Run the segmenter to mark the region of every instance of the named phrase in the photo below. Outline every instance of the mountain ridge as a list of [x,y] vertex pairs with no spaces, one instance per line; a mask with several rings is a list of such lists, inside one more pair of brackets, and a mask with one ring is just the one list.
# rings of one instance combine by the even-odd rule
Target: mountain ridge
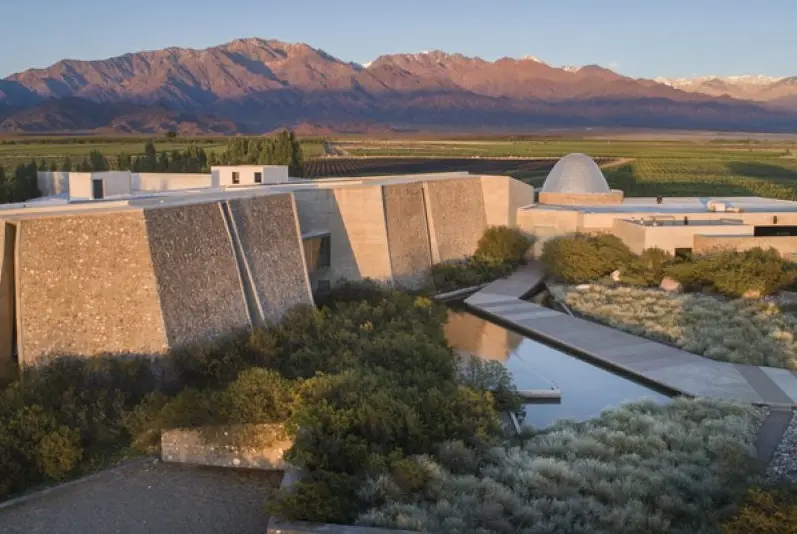
[[[193,124],[192,130],[262,132],[304,123],[334,130],[336,125],[360,123],[415,128],[534,128],[542,126],[630,126],[708,129],[797,130],[797,112],[770,109],[766,103],[684,90],[669,83],[627,77],[597,65],[558,68],[532,57],[489,60],[436,50],[412,54],[385,54],[364,65],[345,61],[305,43],[288,43],[274,39],[244,38],[204,49],[172,47],[89,61],[66,59],[44,68],[26,70],[0,79],[0,131],[44,131],[83,126],[120,129],[178,127],[181,119]],[[97,116],[107,116],[103,125],[77,120],[77,110],[90,106],[82,101],[93,103]],[[129,115],[146,115],[144,108],[156,108],[150,125],[131,120]]]

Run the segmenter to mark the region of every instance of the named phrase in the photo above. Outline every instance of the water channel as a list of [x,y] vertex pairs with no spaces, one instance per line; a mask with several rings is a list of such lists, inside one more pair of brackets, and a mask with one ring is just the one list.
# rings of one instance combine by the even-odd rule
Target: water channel
[[618,407],[623,403],[646,399],[663,404],[670,400],[667,396],[617,374],[495,324],[463,310],[450,310],[446,329],[446,336],[450,345],[461,353],[475,355],[482,358],[502,362],[511,374],[518,389],[523,390],[558,388],[561,392],[560,402],[533,403],[526,405],[526,417],[522,424],[538,428],[548,427],[558,419],[588,420],[595,417],[605,410]]

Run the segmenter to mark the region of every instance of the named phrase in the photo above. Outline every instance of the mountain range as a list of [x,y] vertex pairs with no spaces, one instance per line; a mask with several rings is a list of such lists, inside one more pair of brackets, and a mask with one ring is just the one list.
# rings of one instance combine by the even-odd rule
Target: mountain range
[[42,69],[32,69],[0,79],[0,132],[77,132],[158,133],[173,130],[186,134],[209,133],[261,133],[285,126],[336,132],[353,126],[370,130],[384,128],[447,131],[527,130],[552,127],[627,127],[764,131],[797,131],[797,101],[789,108],[791,93],[783,89],[746,93],[744,89],[723,91],[712,81],[649,80],[626,77],[599,66],[556,68],[531,57],[491,61],[438,51],[382,56],[366,65],[344,61],[312,46],[249,37],[203,50],[176,48],[134,53],[98,61],[64,60]]

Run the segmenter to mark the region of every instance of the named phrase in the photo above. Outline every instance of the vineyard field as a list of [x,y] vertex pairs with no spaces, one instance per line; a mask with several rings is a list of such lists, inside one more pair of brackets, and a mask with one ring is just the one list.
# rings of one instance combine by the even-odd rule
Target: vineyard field
[[410,157],[362,158],[322,158],[306,161],[304,167],[304,178],[360,177],[399,174],[398,175],[467,171],[473,174],[501,174],[517,176],[526,176],[545,175],[555,163],[556,159],[511,159],[489,158],[414,158]]

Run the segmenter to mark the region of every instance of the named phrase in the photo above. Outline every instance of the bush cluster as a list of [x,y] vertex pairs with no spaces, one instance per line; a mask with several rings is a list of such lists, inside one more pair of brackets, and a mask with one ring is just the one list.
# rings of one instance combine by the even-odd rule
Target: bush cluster
[[122,419],[126,411],[131,409],[162,382],[149,361],[141,358],[121,359],[108,356],[90,359],[61,358],[44,367],[22,371],[20,377],[0,392],[0,474],[0,497],[19,492],[38,484],[60,479],[91,468],[106,458],[118,455],[128,441]]
[[581,234],[570,237],[555,238],[545,243],[540,259],[545,265],[549,273],[556,278],[569,283],[582,283],[595,281],[607,276],[614,271],[631,263],[635,256],[620,239],[612,235],[590,235]]
[[793,284],[797,277],[797,266],[781,258],[775,249],[764,250],[759,247],[744,251],[723,251],[695,257],[689,261],[675,263],[666,269],[667,274],[689,288],[698,289],[710,289],[729,296],[741,296],[749,291],[757,295],[768,295]]
[[476,446],[501,433],[496,408],[516,406],[512,384],[499,373],[485,371],[480,381],[466,381],[457,370],[459,361],[443,336],[446,309],[429,299],[365,283],[359,286],[352,284],[329,294],[323,308],[302,307],[289,312],[278,326],[233,335],[221,341],[184,348],[160,359],[57,359],[49,365],[27,371],[0,393],[0,496],[25,490],[36,484],[59,479],[103,463],[131,446],[146,452],[156,452],[161,432],[167,428],[239,423],[283,423],[297,435],[288,459],[306,471],[307,477],[290,492],[278,492],[270,502],[270,510],[287,518],[339,522],[352,521],[363,509],[356,492],[368,476],[403,472],[408,486],[416,483],[407,456],[432,453],[440,442],[457,438]]
[[777,250],[756,248],[744,251],[719,251],[683,259],[676,259],[665,251],[654,248],[648,249],[639,255],[634,254],[619,238],[611,235],[578,235],[552,239],[546,243],[540,259],[554,278],[569,284],[576,284],[600,281],[615,271],[619,271],[621,284],[655,288],[666,275],[682,283],[685,289],[693,291],[709,290],[730,296],[755,295],[767,295],[794,284],[797,279],[797,266],[781,258]]
[[[478,532],[482,533],[557,532],[608,534],[637,533],[710,532],[741,496],[756,473],[754,438],[763,414],[752,407],[711,401],[678,399],[666,407],[647,402],[631,404],[584,423],[561,422],[544,431],[524,436],[521,440],[479,452],[461,443],[450,443],[433,458],[427,456],[415,457],[416,470],[401,468],[401,476],[391,474],[371,478],[359,494],[374,506],[359,517],[359,524],[439,533]],[[408,481],[413,491],[405,491]]]
[[552,294],[580,314],[588,318],[626,332],[673,345],[693,353],[717,360],[792,369],[797,369],[797,341],[794,336],[797,326],[797,315],[781,310],[777,303],[753,299],[730,299],[697,293],[677,294],[650,289],[593,285],[587,289],[577,289],[572,286],[549,285]]
[[436,291],[445,292],[475,286],[492,281],[507,275],[524,261],[524,257],[530,246],[530,240],[519,230],[503,226],[489,227],[480,239],[474,256],[465,259],[461,261],[447,262],[433,265],[431,271],[432,283]]
[[749,491],[745,500],[735,515],[722,526],[722,534],[797,534],[797,486],[793,485],[785,487],[770,489],[754,488]]

